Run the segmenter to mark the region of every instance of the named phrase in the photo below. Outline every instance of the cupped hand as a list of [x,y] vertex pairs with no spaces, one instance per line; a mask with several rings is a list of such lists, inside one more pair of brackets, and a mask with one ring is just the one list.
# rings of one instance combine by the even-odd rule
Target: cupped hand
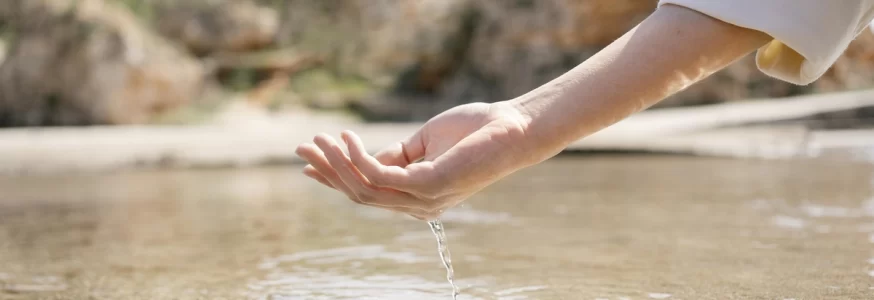
[[353,132],[345,131],[340,135],[348,150],[348,156],[335,139],[326,134],[317,135],[312,144],[308,143],[299,146],[295,152],[309,163],[303,170],[306,175],[325,185],[343,193],[356,203],[402,212],[423,220],[435,219],[446,209],[456,205],[497,180],[519,169],[536,162],[531,153],[531,146],[525,144],[525,119],[518,109],[501,102],[492,104],[480,103],[467,104],[450,109],[426,122],[415,134],[379,152],[374,157],[367,153],[361,139]]

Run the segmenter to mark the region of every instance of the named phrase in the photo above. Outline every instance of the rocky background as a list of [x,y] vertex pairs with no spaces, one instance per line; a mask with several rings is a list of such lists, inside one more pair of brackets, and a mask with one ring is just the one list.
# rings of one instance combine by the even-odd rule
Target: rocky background
[[[277,113],[298,109],[349,111],[372,121],[421,121],[457,104],[479,101],[498,101],[517,96],[574,67],[645,18],[656,7],[656,0],[173,0],[1,0],[0,13],[0,127],[164,123],[194,123],[206,120],[226,107],[241,103],[258,110]],[[670,99],[657,107],[694,105],[874,87],[874,34],[866,30],[822,80],[804,88],[773,80],[757,71],[751,56]]]

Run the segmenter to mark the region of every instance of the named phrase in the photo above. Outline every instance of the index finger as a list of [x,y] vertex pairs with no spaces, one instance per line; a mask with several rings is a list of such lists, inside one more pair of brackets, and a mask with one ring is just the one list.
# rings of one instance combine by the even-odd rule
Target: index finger
[[409,174],[403,167],[399,166],[384,165],[374,157],[367,153],[362,141],[357,135],[350,131],[345,131],[340,134],[348,148],[351,161],[362,174],[373,184],[377,186],[399,189],[407,179]]

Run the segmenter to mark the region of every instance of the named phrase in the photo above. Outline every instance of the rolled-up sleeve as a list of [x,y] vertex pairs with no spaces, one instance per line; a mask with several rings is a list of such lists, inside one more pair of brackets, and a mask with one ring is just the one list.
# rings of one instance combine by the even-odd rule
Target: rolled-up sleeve
[[852,41],[874,20],[874,0],[660,0],[659,5],[671,4],[688,8],[733,25],[763,32],[775,39],[757,51],[756,60],[759,69],[770,76],[799,85],[806,85],[821,77],[836,61]]

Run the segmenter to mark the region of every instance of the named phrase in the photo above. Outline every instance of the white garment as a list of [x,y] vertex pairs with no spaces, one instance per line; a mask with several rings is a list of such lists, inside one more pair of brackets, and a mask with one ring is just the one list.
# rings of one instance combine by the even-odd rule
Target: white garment
[[660,0],[659,5],[672,4],[682,6],[702,13],[730,24],[763,32],[771,36],[774,40],[758,50],[756,56],[757,67],[764,73],[781,80],[800,85],[806,85],[821,77],[838,59],[852,41],[870,25],[874,19],[874,0]]

